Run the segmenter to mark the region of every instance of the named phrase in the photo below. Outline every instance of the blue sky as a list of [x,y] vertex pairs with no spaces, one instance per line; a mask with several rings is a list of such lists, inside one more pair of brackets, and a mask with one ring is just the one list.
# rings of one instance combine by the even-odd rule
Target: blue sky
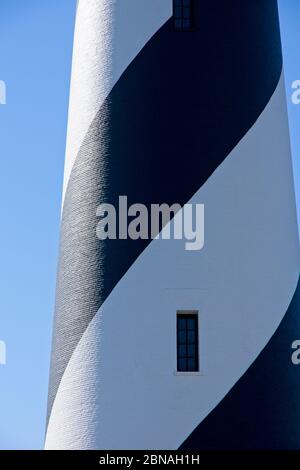
[[[43,448],[50,351],[58,246],[60,208],[65,145],[72,46],[76,0],[0,0],[0,80],[5,80],[7,87],[7,104],[0,107],[0,200],[1,222],[0,238],[1,256],[0,285],[0,340],[5,340],[7,347],[7,364],[0,367],[0,449],[28,449]],[[279,0],[287,93],[297,199],[300,210],[300,165],[299,161],[300,145],[300,107],[291,103],[291,83],[300,77],[299,28],[300,0]]]

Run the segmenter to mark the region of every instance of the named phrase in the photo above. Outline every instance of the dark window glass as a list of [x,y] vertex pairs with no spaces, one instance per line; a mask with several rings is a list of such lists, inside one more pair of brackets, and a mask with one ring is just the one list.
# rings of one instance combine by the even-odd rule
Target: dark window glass
[[181,343],[186,344],[186,332],[185,330],[183,331],[179,331],[178,334],[178,343]]
[[187,364],[187,371],[194,371],[198,370],[196,368],[196,361],[193,357],[192,359],[188,359]]
[[184,7],[183,10],[183,17],[184,19],[188,19],[189,21],[190,17],[190,8],[188,8]]
[[193,4],[192,0],[173,0],[173,12],[174,26],[175,30],[182,30],[184,31],[192,29],[193,24]]
[[187,335],[187,337],[189,344],[194,343],[195,343],[196,339],[195,332],[194,330],[188,330]]
[[187,353],[188,357],[195,357],[196,353],[196,349],[195,344],[191,344],[193,345],[188,345],[187,349]]
[[178,330],[185,330],[186,328],[186,319],[184,318],[178,318]]
[[178,363],[178,370],[182,371],[186,371],[187,369],[187,361],[188,360],[184,359],[179,358]]
[[199,371],[198,346],[198,314],[187,314],[177,314],[177,371]]

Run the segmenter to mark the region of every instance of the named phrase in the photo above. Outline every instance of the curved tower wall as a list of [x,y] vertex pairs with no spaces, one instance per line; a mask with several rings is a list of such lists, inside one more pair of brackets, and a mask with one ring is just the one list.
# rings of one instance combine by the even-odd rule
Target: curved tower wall
[[[295,369],[291,361],[291,343],[300,333],[298,302],[299,251],[277,6],[277,1],[217,0],[213,2],[193,2],[193,31],[174,31],[173,0],[79,0],[75,32],[64,184],[60,250],[50,379],[46,444],[47,449],[105,449],[300,448],[300,438],[298,397],[300,392]],[[98,240],[96,236],[96,209],[101,202],[117,205],[120,195],[127,195],[129,204],[200,203],[205,205],[205,240],[203,250],[185,251],[185,240]],[[197,311],[199,322],[199,373],[178,373],[176,369],[176,315],[177,311]]]

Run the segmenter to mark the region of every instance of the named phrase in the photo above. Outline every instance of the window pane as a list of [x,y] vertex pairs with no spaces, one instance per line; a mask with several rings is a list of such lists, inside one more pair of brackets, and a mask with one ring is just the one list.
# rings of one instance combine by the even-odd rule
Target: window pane
[[183,28],[185,29],[189,29],[190,27],[190,22],[189,20],[185,20],[185,18],[182,22]]
[[185,344],[181,344],[183,345],[179,345],[178,349],[178,353],[179,357],[184,358],[187,356],[187,348]]
[[182,10],[181,7],[175,7],[174,10],[174,16],[180,19],[182,14]]
[[187,328],[190,330],[195,330],[195,319],[193,318],[188,318],[187,321]]
[[182,4],[185,6],[190,6],[190,0],[182,0]]
[[196,355],[196,345],[194,344],[190,345],[188,345],[187,350],[187,355],[190,357],[195,357]]
[[190,329],[187,333],[188,341],[190,343],[195,343],[195,331],[191,330]]
[[186,319],[184,318],[178,318],[178,330],[185,330],[186,328]]
[[175,27],[177,29],[181,29],[182,25],[182,21],[179,19],[175,19],[175,23],[174,21]]
[[190,371],[196,371],[196,360],[194,359],[188,359],[187,364],[187,370]]
[[186,371],[187,369],[187,361],[188,360],[184,359],[179,358],[178,363],[178,370],[181,371]]
[[183,13],[183,18],[188,19],[189,21],[190,17],[190,9],[188,8],[183,8],[183,12],[182,15]]
[[185,330],[183,331],[179,331],[178,334],[178,342],[181,343],[186,343],[186,332]]

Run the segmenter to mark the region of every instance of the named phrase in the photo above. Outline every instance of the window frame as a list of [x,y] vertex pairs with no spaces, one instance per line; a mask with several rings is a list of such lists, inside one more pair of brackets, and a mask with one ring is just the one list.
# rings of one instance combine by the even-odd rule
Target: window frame
[[[191,375],[200,375],[200,355],[199,340],[200,336],[199,327],[199,314],[198,310],[177,310],[176,315],[176,374]],[[184,330],[180,330],[179,327],[179,320],[183,318],[184,316],[187,320],[189,317],[194,319],[196,323],[195,328],[191,330],[195,332],[195,342],[193,343],[188,341],[187,339],[185,343],[180,343],[179,338],[179,331],[185,331],[187,336],[189,330],[188,327]],[[179,360],[183,358],[179,353],[180,345],[186,344],[186,355],[184,359],[188,360],[188,356],[196,361],[195,369],[189,371],[187,366],[186,369],[179,369]],[[195,356],[189,356],[187,350],[188,346],[193,344],[195,348]]]
[[[173,30],[177,32],[189,32],[194,30],[194,0],[173,0],[172,14],[173,26]],[[184,27],[183,21],[189,20],[189,26]],[[184,10],[188,10],[190,16],[186,17],[184,16]],[[180,14],[176,14],[176,10],[180,9]],[[183,4],[188,1],[189,5]],[[180,26],[179,24],[180,21]]]

